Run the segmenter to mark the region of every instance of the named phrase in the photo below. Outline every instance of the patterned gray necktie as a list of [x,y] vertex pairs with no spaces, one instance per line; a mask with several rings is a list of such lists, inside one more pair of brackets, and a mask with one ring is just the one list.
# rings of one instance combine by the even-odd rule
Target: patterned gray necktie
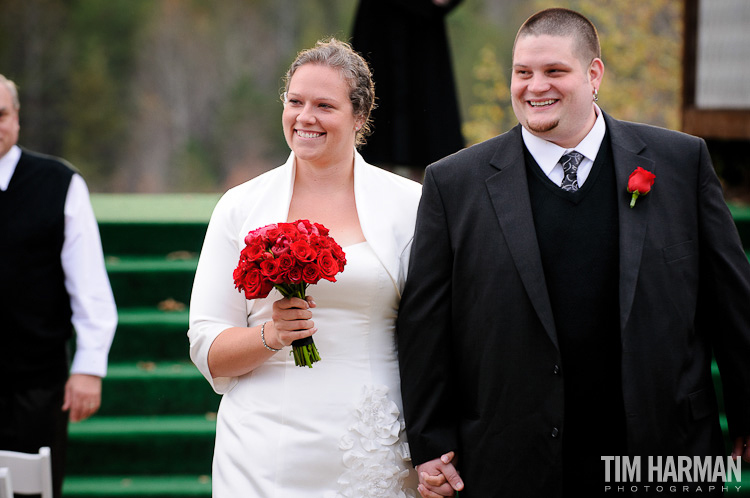
[[579,187],[577,180],[577,170],[583,159],[583,155],[576,151],[571,151],[571,152],[564,154],[559,161],[563,168],[564,177],[562,181],[561,188],[566,191],[573,192],[577,191]]

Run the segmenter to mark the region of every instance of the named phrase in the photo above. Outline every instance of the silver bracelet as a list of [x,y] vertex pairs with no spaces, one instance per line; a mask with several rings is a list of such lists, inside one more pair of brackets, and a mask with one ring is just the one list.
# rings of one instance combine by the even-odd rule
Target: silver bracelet
[[266,342],[264,334],[264,330],[266,322],[264,322],[261,327],[261,336],[262,342],[265,348],[273,352],[277,352],[281,351],[281,349],[277,349],[269,346]]

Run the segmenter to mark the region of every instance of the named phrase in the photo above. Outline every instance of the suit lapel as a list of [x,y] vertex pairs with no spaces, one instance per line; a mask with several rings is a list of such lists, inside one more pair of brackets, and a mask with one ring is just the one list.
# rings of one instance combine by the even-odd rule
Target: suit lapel
[[553,314],[546,285],[530,202],[520,127],[518,126],[502,137],[503,141],[498,142],[498,149],[490,164],[500,171],[486,180],[486,185],[507,245],[527,293],[540,320],[554,344],[558,346]]
[[[490,163],[500,171],[486,180],[487,188],[507,244],[528,295],[542,323],[553,342],[557,346],[556,331],[542,266],[530,203],[520,127],[516,127],[504,137],[504,141],[498,143],[498,151]],[[651,203],[642,197],[632,210],[629,205],[631,195],[627,191],[628,177],[639,166],[656,174],[656,165],[654,161],[642,155],[646,145],[627,125],[611,118],[605,112],[604,117],[610,135],[616,178],[618,201],[620,268],[619,297],[620,327],[624,330],[631,312],[637,284]]]
[[605,121],[610,134],[617,186],[619,227],[620,277],[619,285],[620,329],[624,330],[631,312],[638,279],[650,209],[648,199],[640,198],[634,208],[629,207],[631,196],[627,191],[628,180],[631,173],[639,166],[656,174],[656,166],[653,160],[641,155],[647,145],[625,124],[613,119],[604,113]]

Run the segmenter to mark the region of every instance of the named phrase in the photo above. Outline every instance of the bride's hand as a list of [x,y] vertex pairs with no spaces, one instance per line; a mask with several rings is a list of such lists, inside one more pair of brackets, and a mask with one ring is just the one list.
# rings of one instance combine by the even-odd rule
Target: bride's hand
[[439,458],[417,465],[416,469],[419,476],[419,483],[418,490],[421,496],[425,498],[432,498],[451,497],[455,496],[455,492],[463,490],[464,485],[455,467],[455,452],[450,451]]
[[307,296],[305,300],[296,297],[280,299],[273,304],[272,322],[273,326],[273,337],[270,337],[269,330],[270,327],[266,326],[266,340],[270,346],[279,349],[285,346],[289,346],[293,341],[313,335],[317,330],[312,319],[312,313],[311,308],[315,308],[316,304],[311,296]]

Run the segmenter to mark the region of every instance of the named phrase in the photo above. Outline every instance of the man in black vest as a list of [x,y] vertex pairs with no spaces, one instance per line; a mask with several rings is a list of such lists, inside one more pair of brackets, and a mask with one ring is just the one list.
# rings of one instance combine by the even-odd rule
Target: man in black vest
[[[107,356],[117,323],[116,308],[105,269],[98,229],[84,181],[71,166],[59,159],[30,152],[17,146],[20,104],[15,84],[0,74],[0,234],[0,303],[2,358],[0,367],[0,449],[36,454],[41,446],[51,446],[54,494],[60,498],[63,477],[68,418],[74,422],[88,418],[98,410],[101,399],[101,378],[106,374]],[[76,350],[71,363],[68,356],[68,343],[75,332]]]
[[[424,497],[451,496],[459,489],[461,498],[593,496],[606,495],[606,457],[642,458],[638,497],[658,493],[658,482],[648,483],[647,457],[726,458],[711,372],[712,353],[720,366],[733,455],[750,460],[750,268],[703,140],[673,131],[612,119],[595,104],[604,72],[596,29],[584,16],[566,9],[547,9],[526,20],[514,44],[511,98],[520,125],[504,134],[443,159],[427,168],[407,281],[400,307],[397,328],[405,418],[412,456],[420,475],[420,491]],[[721,492],[721,484],[686,482],[691,491]]]

